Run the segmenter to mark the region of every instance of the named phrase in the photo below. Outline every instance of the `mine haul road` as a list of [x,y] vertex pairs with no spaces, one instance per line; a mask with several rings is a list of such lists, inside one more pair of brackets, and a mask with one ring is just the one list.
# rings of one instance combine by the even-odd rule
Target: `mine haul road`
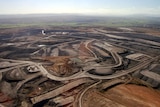
[[[20,63],[24,64],[28,63],[26,64],[37,66],[42,74],[44,76],[56,81],[65,81],[75,79],[86,77],[89,77],[95,79],[111,79],[119,77],[133,72],[137,70],[141,69],[146,66],[150,64],[153,61],[157,59],[157,57],[151,59],[149,59],[145,61],[141,62],[134,67],[127,70],[122,70],[121,72],[110,75],[104,76],[94,75],[87,72],[91,69],[89,69],[85,71],[81,71],[77,73],[67,77],[61,77],[55,76],[51,74],[44,68],[42,64],[29,61],[25,61],[15,60],[13,61],[22,62]],[[9,68],[8,68],[9,70],[11,69]],[[8,58],[7,61],[9,60]]]

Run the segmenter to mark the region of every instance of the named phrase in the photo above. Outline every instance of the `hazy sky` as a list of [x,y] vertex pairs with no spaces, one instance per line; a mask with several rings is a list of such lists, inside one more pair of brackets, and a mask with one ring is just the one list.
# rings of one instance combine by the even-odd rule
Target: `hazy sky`
[[42,13],[81,13],[88,14],[107,15],[117,15],[136,14],[152,14],[159,15],[160,13],[160,0],[0,0],[0,14],[23,14]]

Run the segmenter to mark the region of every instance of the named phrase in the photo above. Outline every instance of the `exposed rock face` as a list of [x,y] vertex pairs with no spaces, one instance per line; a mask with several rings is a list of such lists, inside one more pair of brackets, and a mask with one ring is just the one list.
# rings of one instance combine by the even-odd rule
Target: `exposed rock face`
[[96,107],[159,107],[160,103],[160,92],[159,90],[155,90],[147,87],[135,85],[119,85],[115,87],[111,89],[110,89],[103,93],[96,91],[91,90],[87,92],[87,93],[84,97],[83,102],[84,100],[84,107],[93,107],[93,104]]

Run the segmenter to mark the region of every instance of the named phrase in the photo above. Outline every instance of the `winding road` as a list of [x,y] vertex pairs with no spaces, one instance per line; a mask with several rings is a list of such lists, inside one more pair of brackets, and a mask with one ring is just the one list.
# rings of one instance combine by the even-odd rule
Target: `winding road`
[[[81,71],[77,73],[67,77],[59,77],[51,74],[44,68],[42,64],[29,61],[19,61],[19,60],[17,61],[23,63],[27,64],[25,63],[32,65],[34,65],[38,67],[43,76],[47,77],[53,80],[60,81],[65,81],[75,79],[86,77],[89,77],[95,79],[111,79],[119,77],[133,72],[137,70],[142,69],[142,68],[147,66],[152,62],[158,58],[156,56],[155,58],[149,59],[145,61],[141,62],[138,63],[136,67],[135,65],[134,67],[127,70],[123,70],[117,73],[111,75],[103,76],[95,75],[91,74],[88,72],[90,69],[83,71]],[[5,71],[9,70],[12,68],[7,68],[6,70],[5,68]],[[15,67],[13,68],[12,69],[16,68]],[[16,61],[15,59],[14,61]],[[1,73],[1,69],[0,71]]]

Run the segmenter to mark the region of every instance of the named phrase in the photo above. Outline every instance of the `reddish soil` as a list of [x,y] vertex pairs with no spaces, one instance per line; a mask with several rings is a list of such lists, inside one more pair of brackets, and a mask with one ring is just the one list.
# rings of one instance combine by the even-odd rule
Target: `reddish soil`
[[86,48],[84,43],[81,43],[79,49],[79,56],[90,56],[90,54],[88,50]]
[[7,107],[11,107],[13,104],[14,100],[10,97],[0,92],[0,103]]
[[89,90],[83,98],[83,107],[117,107],[159,107],[160,103],[160,92],[159,90],[155,90],[147,87],[135,85],[119,85],[102,93],[97,91]]

